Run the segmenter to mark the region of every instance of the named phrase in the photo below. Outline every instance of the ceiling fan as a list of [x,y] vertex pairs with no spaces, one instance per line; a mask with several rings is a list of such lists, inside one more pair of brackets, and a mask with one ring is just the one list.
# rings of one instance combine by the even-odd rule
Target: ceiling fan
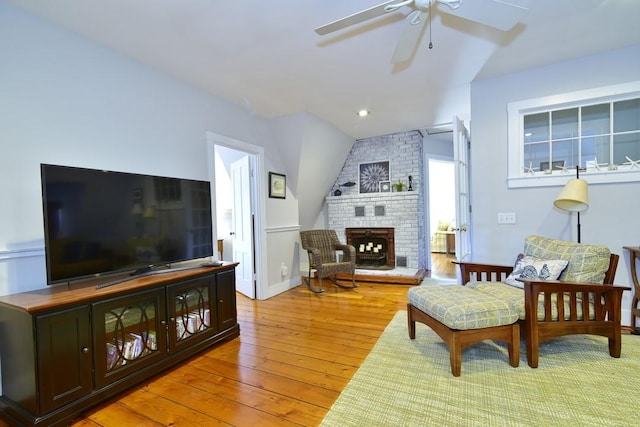
[[[505,31],[510,30],[521,20],[528,11],[528,7],[531,0],[394,0],[390,0],[319,27],[314,30],[321,36],[379,16],[396,11],[406,5],[413,9],[406,18],[406,23],[391,60],[393,64],[405,61],[410,59],[423,29],[427,22],[427,18],[432,11],[432,6],[439,11]],[[439,5],[444,5],[449,8],[438,8]]]

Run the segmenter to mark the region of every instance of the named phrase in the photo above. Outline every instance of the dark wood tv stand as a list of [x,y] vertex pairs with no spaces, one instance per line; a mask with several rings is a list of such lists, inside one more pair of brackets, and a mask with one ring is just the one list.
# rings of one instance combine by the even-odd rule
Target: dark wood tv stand
[[104,288],[96,289],[97,281],[49,287],[45,289],[0,297],[0,347],[2,382],[2,395],[0,399],[0,416],[12,425],[41,426],[66,426],[75,417],[95,405],[211,346],[239,336],[236,308],[235,283],[235,263],[225,263],[221,266],[184,269],[157,275],[138,277]]

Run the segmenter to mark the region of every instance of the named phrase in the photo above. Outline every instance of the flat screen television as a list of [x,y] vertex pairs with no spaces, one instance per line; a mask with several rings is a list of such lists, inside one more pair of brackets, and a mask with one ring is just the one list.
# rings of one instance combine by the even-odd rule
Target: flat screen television
[[169,266],[173,263],[213,256],[213,247],[210,182],[204,181],[43,164],[41,170],[47,279],[48,285],[123,272],[146,272],[158,266]]

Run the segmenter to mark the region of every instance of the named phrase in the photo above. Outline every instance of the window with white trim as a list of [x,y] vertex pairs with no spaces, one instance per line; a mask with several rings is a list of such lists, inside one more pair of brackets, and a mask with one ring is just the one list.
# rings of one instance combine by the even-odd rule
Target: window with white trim
[[589,183],[609,182],[640,181],[640,82],[626,84],[508,104],[509,118],[509,187],[560,185],[566,181],[566,174],[575,174],[576,168],[580,169],[580,175],[589,174]]

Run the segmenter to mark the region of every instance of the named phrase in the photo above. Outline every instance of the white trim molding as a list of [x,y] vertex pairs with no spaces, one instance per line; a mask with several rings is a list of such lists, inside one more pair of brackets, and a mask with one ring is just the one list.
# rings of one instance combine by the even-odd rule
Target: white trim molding
[[25,248],[23,249],[0,251],[0,260],[5,260],[21,258],[38,257],[45,256],[45,252],[44,248]]

